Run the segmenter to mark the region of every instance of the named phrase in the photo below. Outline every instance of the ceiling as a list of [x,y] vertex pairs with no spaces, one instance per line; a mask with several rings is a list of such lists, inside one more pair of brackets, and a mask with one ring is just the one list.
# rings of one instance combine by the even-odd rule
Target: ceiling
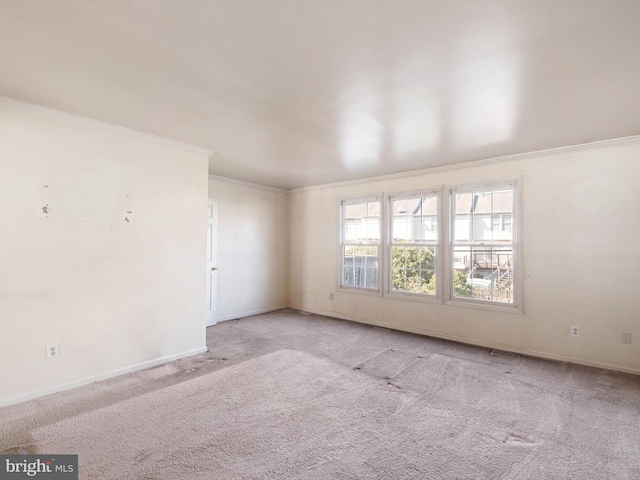
[[640,0],[42,0],[0,0],[0,94],[204,147],[214,152],[210,159],[210,173],[286,189],[426,168],[593,141],[640,134]]

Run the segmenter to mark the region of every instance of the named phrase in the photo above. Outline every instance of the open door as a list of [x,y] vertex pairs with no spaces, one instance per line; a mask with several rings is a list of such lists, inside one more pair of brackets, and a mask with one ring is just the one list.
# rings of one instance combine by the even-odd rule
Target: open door
[[208,203],[207,240],[206,269],[206,327],[217,324],[217,234],[218,212],[218,204],[216,199],[209,198]]

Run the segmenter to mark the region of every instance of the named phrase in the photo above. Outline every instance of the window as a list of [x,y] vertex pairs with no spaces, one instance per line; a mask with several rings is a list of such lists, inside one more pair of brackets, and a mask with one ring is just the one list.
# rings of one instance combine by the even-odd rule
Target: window
[[429,297],[436,297],[438,293],[437,283],[438,241],[438,230],[439,194],[435,191],[429,193],[389,197],[389,221],[388,258],[387,262],[390,266],[389,293],[411,294]]
[[381,202],[379,197],[352,200],[341,201],[341,277],[340,286],[379,291],[379,277],[381,229]]
[[517,220],[516,206],[517,202],[517,183],[451,190],[451,254],[450,277],[451,299],[480,302],[497,305],[516,306],[516,291],[519,286],[515,281],[514,271],[517,267],[518,243],[517,230],[513,228]]

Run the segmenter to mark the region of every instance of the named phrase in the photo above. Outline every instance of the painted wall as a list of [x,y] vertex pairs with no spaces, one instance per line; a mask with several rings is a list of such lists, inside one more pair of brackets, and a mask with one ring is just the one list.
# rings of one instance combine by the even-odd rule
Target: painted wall
[[[307,311],[472,343],[640,373],[640,297],[638,293],[640,250],[637,246],[640,229],[640,141],[611,143],[544,154],[523,156],[507,161],[491,162],[458,168],[290,192],[289,200],[290,252],[289,266],[290,306]],[[449,186],[504,180],[519,176],[523,182],[524,314],[499,312],[489,310],[342,292],[338,291],[338,202],[340,197],[411,191],[442,185]],[[621,332],[632,332],[632,345],[621,344]],[[571,325],[579,325],[581,334],[578,338],[569,335]]]
[[[204,307],[207,188],[207,156],[137,137],[0,107],[0,215],[2,226],[0,240],[0,403],[5,403],[136,368],[136,366],[196,353],[205,349]],[[60,357],[47,360],[46,346],[58,343]]]
[[209,177],[209,197],[218,199],[218,321],[222,321],[286,307],[287,303],[288,276],[287,271],[288,256],[287,233],[287,194],[283,191],[264,188],[224,180],[217,177]]

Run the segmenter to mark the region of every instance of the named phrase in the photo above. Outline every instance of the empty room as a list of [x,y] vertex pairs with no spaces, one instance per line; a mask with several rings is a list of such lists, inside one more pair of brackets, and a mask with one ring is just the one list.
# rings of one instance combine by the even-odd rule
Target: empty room
[[0,0],[0,453],[0,478],[119,479],[640,479],[640,29],[639,0]]

